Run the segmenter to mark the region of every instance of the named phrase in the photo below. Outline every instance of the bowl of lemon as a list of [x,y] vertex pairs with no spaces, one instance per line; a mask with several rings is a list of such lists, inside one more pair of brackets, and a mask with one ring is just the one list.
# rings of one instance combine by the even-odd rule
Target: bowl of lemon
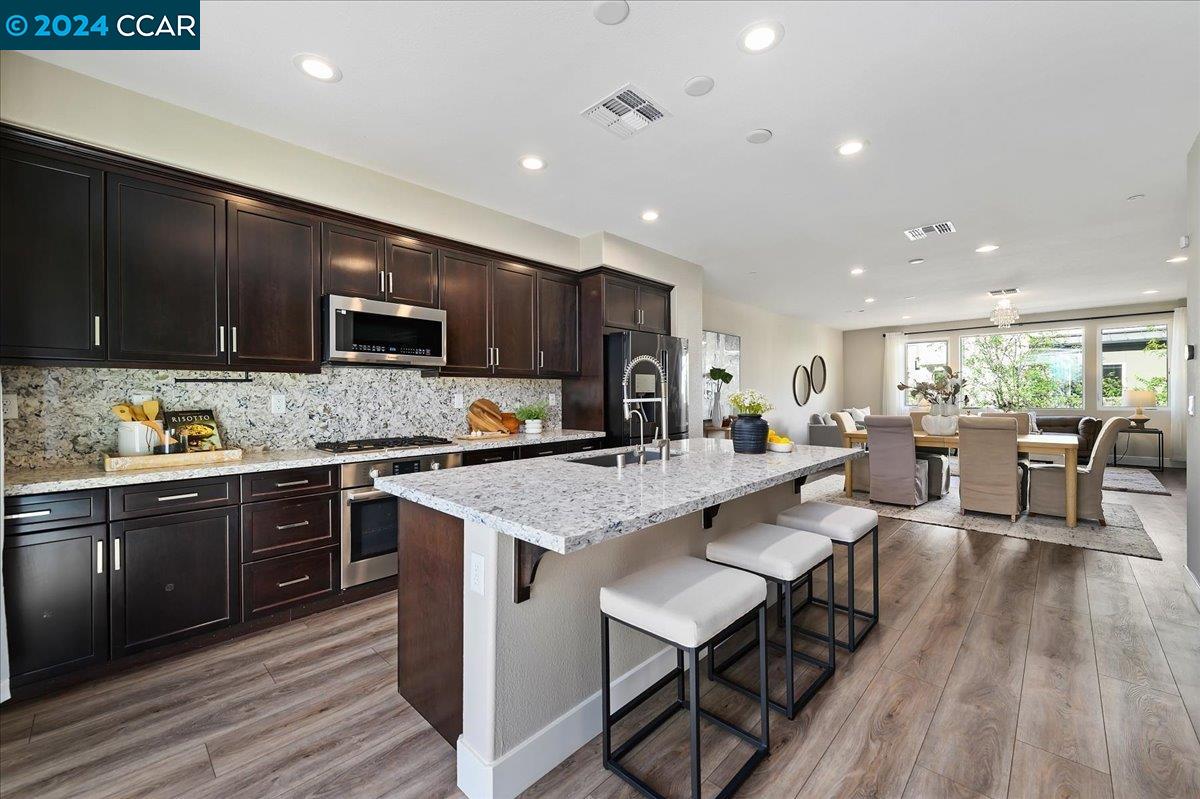
[[786,436],[781,435],[772,429],[768,431],[767,444],[769,450],[775,452],[792,452],[794,449],[794,443]]

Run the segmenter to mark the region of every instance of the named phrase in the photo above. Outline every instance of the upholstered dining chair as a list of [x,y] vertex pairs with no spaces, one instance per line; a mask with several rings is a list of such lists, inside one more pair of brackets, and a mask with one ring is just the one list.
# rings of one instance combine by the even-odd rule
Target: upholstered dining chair
[[[1102,500],[1103,479],[1107,457],[1112,450],[1118,434],[1130,427],[1130,420],[1122,417],[1115,417],[1105,420],[1098,435],[1088,463],[1077,468],[1077,518],[1096,520],[1106,525],[1103,513]],[[1032,464],[1029,470],[1029,513],[1066,517],[1065,468],[1059,464]]]
[[1017,436],[1023,436],[1030,435],[1034,430],[1032,420],[1032,414],[1025,412],[992,412],[984,411],[979,415],[986,418],[1014,418],[1017,422]]
[[[869,453],[867,457],[856,461],[852,469],[852,491],[870,491],[870,484]],[[857,431],[857,426],[850,414],[844,410],[830,414],[838,428],[839,436],[849,431]]]
[[963,416],[959,420],[959,493],[962,510],[1008,515],[1014,523],[1022,509],[1026,468],[1018,463],[1017,442],[1017,420],[1012,418],[980,417]]
[[910,417],[902,416],[880,416],[872,415],[864,419],[868,434],[870,483],[870,501],[915,507],[929,501],[929,463],[917,457]]
[[[949,490],[949,482],[950,474],[948,457],[951,453],[951,448],[937,447],[917,446],[918,457],[930,459],[930,496],[939,498]],[[927,409],[909,412],[914,432],[923,433],[924,429],[920,421],[930,413]],[[936,460],[931,456],[944,456],[944,468],[939,472],[939,467],[943,465],[940,461]]]

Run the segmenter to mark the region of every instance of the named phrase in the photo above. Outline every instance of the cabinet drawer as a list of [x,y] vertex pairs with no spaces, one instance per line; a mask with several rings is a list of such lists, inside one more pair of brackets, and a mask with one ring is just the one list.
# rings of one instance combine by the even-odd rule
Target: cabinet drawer
[[495,463],[517,459],[517,447],[498,448],[470,451],[464,451],[462,465],[467,466]]
[[117,487],[109,489],[110,520],[120,520],[181,511],[202,509],[237,504],[239,500],[238,480],[235,476]]
[[244,619],[273,612],[294,604],[330,594],[337,590],[339,581],[338,546],[264,560],[244,565],[242,569]]
[[596,450],[604,448],[604,437],[596,437],[598,438],[587,439],[567,442],[564,449],[564,453],[575,453]]
[[242,475],[242,500],[247,502],[325,492],[338,489],[338,471],[336,467],[323,466],[299,469]]
[[102,488],[96,490],[10,497],[6,498],[4,504],[4,528],[8,534],[32,532],[106,522],[106,493]]
[[551,443],[530,445],[524,445],[519,448],[519,457],[523,459],[543,457],[565,453],[564,442],[556,442]]
[[246,562],[298,552],[337,543],[338,523],[335,506],[336,494],[323,496],[276,500],[245,505],[241,508],[241,537],[242,561]]

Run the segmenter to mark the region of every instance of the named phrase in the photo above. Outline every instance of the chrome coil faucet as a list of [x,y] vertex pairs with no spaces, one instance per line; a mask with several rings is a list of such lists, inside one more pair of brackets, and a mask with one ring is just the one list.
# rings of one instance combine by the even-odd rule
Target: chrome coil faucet
[[[656,428],[654,445],[659,449],[663,460],[669,460],[670,454],[669,435],[666,434],[667,402],[669,391],[667,376],[662,363],[651,355],[639,355],[630,360],[625,369],[622,382],[624,418],[627,422],[636,414],[639,418],[639,443],[637,451],[640,456],[644,456],[645,448],[644,437],[645,415],[642,410],[633,406],[648,403],[658,403],[661,408],[661,429],[665,432],[662,439],[657,438],[658,433]],[[645,397],[632,397],[629,388],[630,379],[633,369],[640,363],[651,363],[657,370],[662,386],[661,396]]]

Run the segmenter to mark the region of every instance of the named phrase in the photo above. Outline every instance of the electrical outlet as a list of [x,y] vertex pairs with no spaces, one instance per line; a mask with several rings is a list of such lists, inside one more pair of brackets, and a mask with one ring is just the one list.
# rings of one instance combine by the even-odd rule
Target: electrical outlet
[[272,414],[281,415],[286,413],[286,396],[282,393],[273,393],[270,397],[270,409]]
[[481,596],[484,595],[484,582],[485,560],[481,554],[472,551],[470,561],[470,589],[475,593]]
[[13,420],[18,418],[19,414],[18,401],[16,396],[12,395],[5,395],[3,398],[3,420]]
[[550,407],[556,407],[558,404],[558,394],[554,392],[550,392],[547,396],[548,396],[548,403]]
[[144,389],[140,389],[130,393],[130,401],[136,406],[140,406],[146,402],[154,399],[154,394]]
[[462,392],[457,391],[453,393],[452,399],[453,407],[459,409],[464,408],[464,397]]

